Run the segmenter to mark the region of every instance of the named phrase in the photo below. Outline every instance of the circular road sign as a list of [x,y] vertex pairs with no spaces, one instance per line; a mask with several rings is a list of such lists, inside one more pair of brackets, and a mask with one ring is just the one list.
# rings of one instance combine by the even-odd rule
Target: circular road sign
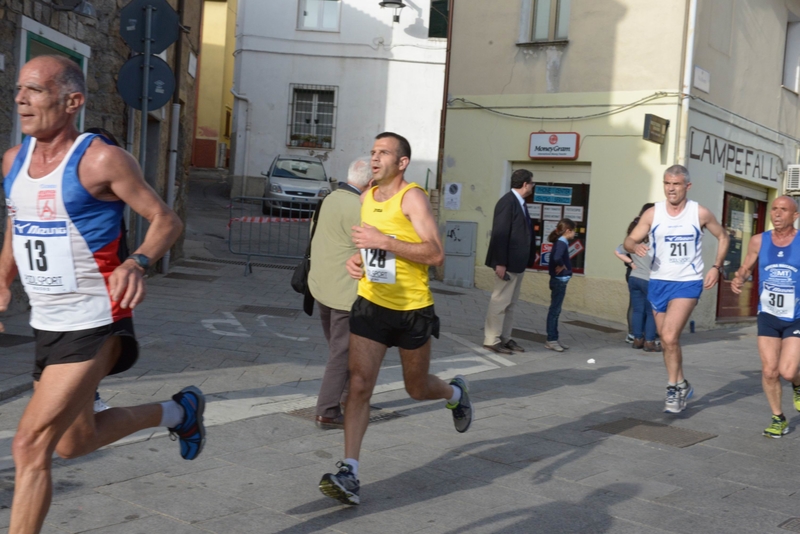
[[[151,56],[148,93],[148,111],[159,109],[169,102],[173,95],[175,88],[175,78],[167,63],[157,56]],[[144,60],[144,55],[140,54],[129,59],[120,70],[117,84],[117,88],[125,103],[138,110],[142,110],[142,91]]]
[[151,31],[151,53],[158,54],[162,52],[179,38],[180,33],[179,16],[166,0],[133,0],[120,11],[120,31],[121,35],[130,48],[137,53],[144,53],[145,28],[146,6],[152,6]]

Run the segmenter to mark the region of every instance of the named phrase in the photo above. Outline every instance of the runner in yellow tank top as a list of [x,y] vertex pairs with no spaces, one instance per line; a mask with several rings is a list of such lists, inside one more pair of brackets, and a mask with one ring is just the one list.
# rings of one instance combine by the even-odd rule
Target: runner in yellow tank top
[[[366,275],[359,280],[358,294],[373,303],[394,310],[406,311],[418,309],[433,305],[434,301],[428,285],[428,265],[397,256],[391,252],[378,249],[362,249],[362,262]],[[384,202],[377,201],[374,196],[379,191],[377,186],[364,193],[361,214],[362,223],[372,226],[385,235],[395,239],[411,243],[423,243],[410,220],[402,213],[402,205],[405,195],[412,189],[421,189],[416,183],[408,183],[396,194]]]
[[345,459],[337,464],[339,472],[324,475],[319,485],[323,494],[346,504],[359,504],[358,460],[361,444],[369,422],[369,403],[386,350],[393,346],[399,347],[406,391],[416,400],[444,399],[452,413],[457,432],[465,432],[473,420],[466,379],[458,375],[448,383],[429,373],[431,336],[439,337],[439,321],[434,312],[433,301],[428,285],[428,265],[442,265],[444,257],[439,231],[426,194],[419,186],[405,181],[404,173],[410,161],[411,149],[407,139],[387,131],[377,136],[371,154],[372,173],[376,186],[362,195],[362,225],[353,227],[353,242],[362,251],[349,259],[346,268],[352,277],[359,280],[358,296],[350,312],[350,351],[349,356],[350,388],[345,411]]

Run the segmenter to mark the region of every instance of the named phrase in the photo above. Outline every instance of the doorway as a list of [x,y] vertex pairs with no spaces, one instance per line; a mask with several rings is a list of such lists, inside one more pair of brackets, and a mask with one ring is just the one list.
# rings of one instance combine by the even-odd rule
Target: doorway
[[724,198],[723,217],[722,224],[730,237],[729,249],[723,264],[723,275],[718,292],[717,305],[717,319],[752,317],[757,316],[758,300],[758,269],[754,269],[750,278],[744,284],[740,295],[734,294],[730,287],[731,281],[740,267],[747,253],[750,240],[753,234],[764,232],[767,202],[753,199],[736,193],[726,192]]

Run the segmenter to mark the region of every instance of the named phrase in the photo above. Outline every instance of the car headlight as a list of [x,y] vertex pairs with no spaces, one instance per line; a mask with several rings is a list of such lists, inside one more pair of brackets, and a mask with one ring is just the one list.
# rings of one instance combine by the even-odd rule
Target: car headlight
[[328,189],[321,189],[318,194],[319,197],[326,197],[330,192],[330,190]]
[[277,193],[282,193],[282,189],[281,189],[280,185],[276,184],[270,184],[270,192]]

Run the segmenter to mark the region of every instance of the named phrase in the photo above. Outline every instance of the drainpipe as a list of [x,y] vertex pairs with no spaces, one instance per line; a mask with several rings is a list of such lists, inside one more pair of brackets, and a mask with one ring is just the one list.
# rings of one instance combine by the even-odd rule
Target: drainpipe
[[443,96],[443,101],[440,119],[440,127],[439,146],[436,178],[437,182],[436,186],[440,188],[442,184],[443,164],[445,140],[446,118],[448,103],[449,81],[452,35],[454,0],[449,0],[448,7],[448,22],[445,69],[444,77]]
[[679,164],[687,166],[687,149],[688,125],[690,106],[690,100],[691,84],[693,73],[694,47],[697,12],[697,0],[689,0],[689,9],[685,49],[684,67],[682,92],[680,126],[679,129],[679,139],[677,147],[678,153],[677,159]]
[[248,175],[249,149],[249,136],[251,129],[251,117],[250,113],[251,105],[251,101],[247,96],[237,93],[235,89],[231,87],[231,92],[236,99],[243,101],[246,105],[245,115],[246,121],[244,144],[244,160],[242,180],[242,187],[241,196],[246,196],[246,188],[245,188]]
[[[171,211],[174,207],[175,185],[177,166],[178,144],[181,106],[180,101],[180,94],[182,67],[183,21],[183,16],[185,8],[185,0],[179,0],[178,7],[180,22],[181,32],[176,44],[174,61],[175,89],[173,96],[172,113],[170,123],[169,153],[166,198],[166,202]],[[162,274],[168,274],[171,255],[171,249],[165,253],[162,259],[161,270]]]

